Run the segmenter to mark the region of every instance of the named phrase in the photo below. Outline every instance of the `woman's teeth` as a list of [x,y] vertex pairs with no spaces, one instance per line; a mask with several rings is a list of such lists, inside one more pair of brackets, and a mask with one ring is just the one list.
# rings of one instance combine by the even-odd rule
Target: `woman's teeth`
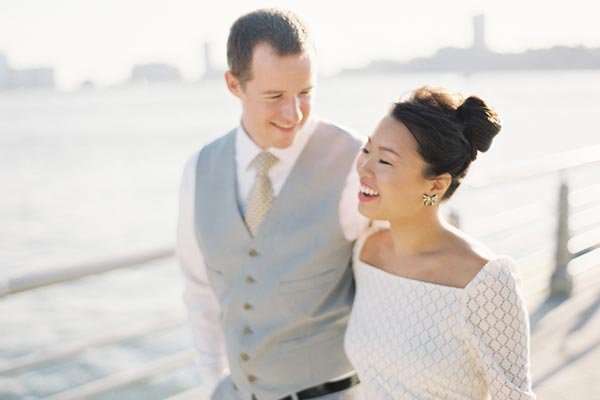
[[366,195],[371,196],[378,196],[379,194],[378,192],[370,188],[361,185],[360,192]]

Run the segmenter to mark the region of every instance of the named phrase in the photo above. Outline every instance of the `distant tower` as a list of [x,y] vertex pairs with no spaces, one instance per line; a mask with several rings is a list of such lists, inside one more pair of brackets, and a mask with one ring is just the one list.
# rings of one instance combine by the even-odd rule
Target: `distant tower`
[[204,63],[205,69],[204,74],[204,78],[210,78],[215,75],[215,70],[212,63],[211,54],[211,50],[210,43],[205,41],[204,46]]
[[10,71],[10,66],[9,66],[7,58],[2,54],[0,54],[0,89],[5,88],[8,86]]
[[473,38],[473,48],[477,50],[483,50],[483,51],[487,50],[487,46],[485,42],[485,17],[482,13],[473,17],[473,31],[474,29]]

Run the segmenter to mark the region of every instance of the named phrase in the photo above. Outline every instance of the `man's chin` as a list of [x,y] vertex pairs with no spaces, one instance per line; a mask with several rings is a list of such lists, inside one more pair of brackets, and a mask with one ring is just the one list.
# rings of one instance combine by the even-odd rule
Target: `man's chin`
[[293,145],[294,141],[293,138],[292,140],[282,141],[278,141],[278,142],[273,144],[272,148],[283,149],[288,148]]
[[286,132],[276,129],[277,131],[276,135],[276,139],[273,144],[273,147],[278,148],[287,148],[293,144],[297,136],[299,129],[295,129],[295,130],[290,132]]

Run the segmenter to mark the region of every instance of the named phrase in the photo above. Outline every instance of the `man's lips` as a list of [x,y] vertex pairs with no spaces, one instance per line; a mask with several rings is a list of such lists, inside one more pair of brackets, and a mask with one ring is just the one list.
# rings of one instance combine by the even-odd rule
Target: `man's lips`
[[279,130],[287,133],[291,133],[297,130],[297,129],[299,125],[297,124],[289,126],[284,126],[277,124],[273,123],[271,124]]

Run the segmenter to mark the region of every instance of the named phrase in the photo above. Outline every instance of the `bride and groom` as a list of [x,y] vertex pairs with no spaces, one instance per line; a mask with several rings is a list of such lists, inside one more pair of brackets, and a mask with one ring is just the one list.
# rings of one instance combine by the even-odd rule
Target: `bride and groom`
[[[241,102],[242,114],[239,126],[201,149],[186,164],[181,188],[177,249],[185,281],[184,301],[187,306],[204,393],[214,400],[341,399],[533,399],[529,367],[529,330],[527,313],[513,259],[495,255],[441,219],[438,205],[453,195],[478,153],[487,151],[501,127],[494,111],[479,97],[464,98],[440,89],[422,88],[390,108],[364,145],[340,127],[311,116],[312,95],[315,89],[315,57],[310,35],[302,21],[291,12],[270,9],[254,11],[241,17],[232,25],[227,45],[229,70],[225,76],[227,87]],[[389,221],[387,225],[369,223],[375,220]]]

